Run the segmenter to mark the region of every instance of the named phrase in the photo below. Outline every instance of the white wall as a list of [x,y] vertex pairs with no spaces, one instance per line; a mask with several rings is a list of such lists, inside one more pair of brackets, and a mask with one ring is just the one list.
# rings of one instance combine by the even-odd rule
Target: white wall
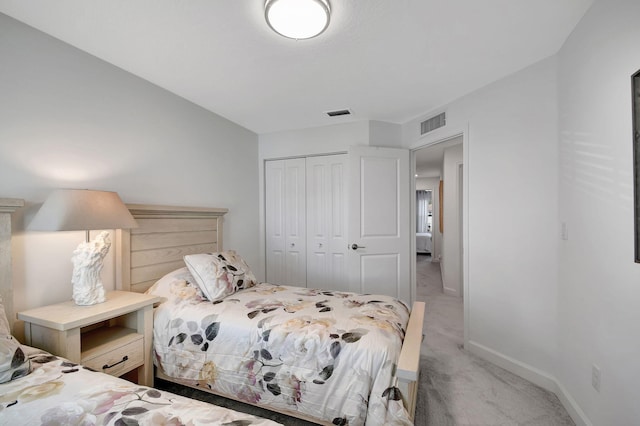
[[455,296],[463,296],[461,269],[460,225],[459,226],[462,209],[459,204],[460,192],[459,166],[463,164],[463,146],[460,144],[444,149],[443,166],[443,220],[441,269],[444,293]]
[[[0,196],[22,198],[31,204],[42,202],[51,189],[60,187],[116,190],[125,202],[224,207],[231,209],[225,220],[224,246],[238,250],[251,265],[258,264],[260,248],[256,246],[258,230],[258,158],[257,135],[147,82],[0,14],[0,192]],[[84,237],[82,233],[46,233],[24,232],[23,209],[19,215],[15,229],[13,274],[16,291],[16,309],[23,309],[68,299],[71,295],[71,252]],[[113,287],[113,259],[111,254],[104,271],[105,287]]]
[[[631,75],[640,69],[640,3],[636,0],[596,1],[559,52],[560,150],[560,220],[568,223],[569,239],[560,244],[559,333],[560,356],[557,374],[560,381],[594,425],[631,425],[640,422],[640,340],[637,335],[640,319],[640,264],[634,264],[634,238],[631,90]],[[601,389],[599,393],[591,387],[591,370],[594,363],[601,369]]]
[[438,110],[447,112],[447,125],[423,138],[419,138],[419,125],[431,112],[404,125],[405,146],[412,147],[464,133],[464,157],[467,189],[468,240],[467,249],[468,263],[467,291],[465,295],[468,348],[505,365],[524,367],[519,371],[549,388],[554,383],[530,372],[539,371],[553,374],[557,355],[557,293],[558,281],[557,192],[558,184],[556,58],[549,58],[462,98]]
[[[437,194],[439,182],[439,178],[416,178],[416,190],[426,190],[437,191],[431,195],[435,197],[432,201],[435,203],[437,199]],[[435,204],[434,207],[435,209]]]
[[[556,56],[543,61],[439,109],[447,111],[447,126],[425,139],[432,140],[464,132],[468,177],[468,290],[471,300],[468,311],[470,349],[557,392],[577,424],[612,425],[635,425],[640,417],[637,385],[640,381],[640,344],[636,331],[640,318],[640,265],[633,263],[633,187],[631,97],[630,76],[640,68],[637,48],[640,44],[640,2],[633,0],[596,1]],[[431,113],[404,125],[405,146],[417,147],[423,142],[417,135],[418,124]],[[591,386],[592,364],[601,369],[601,392],[596,392]],[[559,222],[568,223],[569,240],[559,241]]]
[[369,145],[369,122],[365,121],[360,122],[346,123],[328,126],[263,134],[259,136],[259,156],[261,164],[265,159],[271,159],[324,154],[328,153],[347,152],[349,145]]
[[402,148],[402,126],[397,124],[378,121],[369,121],[369,140],[368,145],[375,146],[393,147]]

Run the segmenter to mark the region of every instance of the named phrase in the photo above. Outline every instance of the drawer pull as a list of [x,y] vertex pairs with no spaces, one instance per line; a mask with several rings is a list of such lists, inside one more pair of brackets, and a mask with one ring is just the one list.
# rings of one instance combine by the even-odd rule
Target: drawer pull
[[104,366],[103,364],[102,370],[111,368],[128,360],[128,356],[125,355],[122,359],[122,360],[111,365],[105,364]]

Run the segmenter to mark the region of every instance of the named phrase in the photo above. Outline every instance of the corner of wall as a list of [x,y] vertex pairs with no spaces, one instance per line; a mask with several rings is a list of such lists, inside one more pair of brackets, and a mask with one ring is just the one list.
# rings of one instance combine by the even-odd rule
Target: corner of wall
[[559,382],[557,378],[546,373],[527,364],[493,350],[485,346],[473,341],[468,341],[465,348],[475,355],[543,388],[555,394],[559,399],[563,406],[577,426],[594,426],[577,403],[564,386]]

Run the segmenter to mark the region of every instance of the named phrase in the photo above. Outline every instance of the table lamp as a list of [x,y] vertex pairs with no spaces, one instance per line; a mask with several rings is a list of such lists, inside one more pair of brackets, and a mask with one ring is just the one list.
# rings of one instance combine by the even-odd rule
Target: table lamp
[[91,305],[104,302],[106,298],[100,275],[103,265],[103,261],[109,250],[111,243],[108,230],[101,232],[93,242],[89,240],[89,230],[124,229],[137,227],[135,220],[116,192],[90,190],[60,189],[52,192],[43,204],[28,226],[28,230],[45,231],[86,231],[86,241],[79,244],[73,253],[72,262],[74,266],[72,278],[73,292],[73,299],[77,305]]

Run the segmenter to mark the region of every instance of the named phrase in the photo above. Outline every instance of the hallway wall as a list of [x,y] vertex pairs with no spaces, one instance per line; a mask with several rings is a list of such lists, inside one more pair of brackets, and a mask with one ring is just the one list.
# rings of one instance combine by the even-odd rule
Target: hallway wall
[[[640,2],[636,0],[602,0],[595,3],[573,32],[559,53],[560,161],[559,221],[567,223],[570,236],[560,244],[559,329],[559,356],[557,372],[559,380],[594,425],[625,425],[638,424],[640,410],[638,384],[640,380],[640,341],[637,330],[640,319],[640,264],[634,263],[634,228],[631,89],[631,75],[640,69],[640,24]],[[601,388],[599,392],[590,385],[593,364],[601,370]]]
[[443,198],[442,202],[443,212],[442,253],[441,264],[444,293],[459,297],[463,296],[461,268],[461,256],[462,248],[460,244],[461,232],[459,224],[462,211],[459,202],[460,194],[459,165],[463,163],[463,144],[445,148],[443,162]]
[[[556,387],[553,378],[557,357],[558,224],[557,220],[558,156],[557,63],[555,57],[551,57],[407,123],[403,127],[405,147],[415,147],[464,133],[464,160],[467,186],[468,238],[467,250],[468,262],[468,308],[466,315],[469,348],[486,357],[518,369],[518,373],[548,388]],[[420,122],[434,114],[446,111],[447,125],[423,137],[419,136]]]

